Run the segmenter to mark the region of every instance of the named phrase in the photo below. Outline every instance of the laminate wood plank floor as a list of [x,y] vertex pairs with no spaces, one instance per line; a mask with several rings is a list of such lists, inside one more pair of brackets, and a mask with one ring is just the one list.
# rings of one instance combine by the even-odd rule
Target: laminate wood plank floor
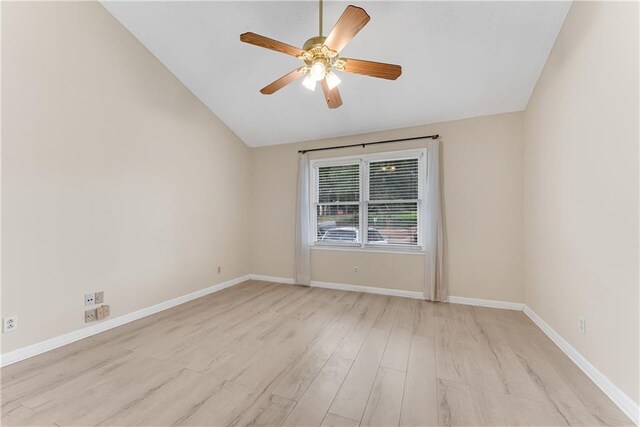
[[631,421],[521,312],[422,301],[395,297],[250,281],[1,369],[2,425],[131,425],[298,426],[559,425],[632,425]]

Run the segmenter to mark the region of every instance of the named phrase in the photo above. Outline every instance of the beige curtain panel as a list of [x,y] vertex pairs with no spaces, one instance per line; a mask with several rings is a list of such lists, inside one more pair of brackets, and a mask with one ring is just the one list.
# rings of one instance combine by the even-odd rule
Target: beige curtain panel
[[294,275],[295,283],[301,285],[310,285],[311,277],[310,254],[310,228],[309,195],[309,161],[307,153],[299,153],[299,161],[297,187],[296,231],[295,244],[295,270]]
[[443,258],[444,252],[442,198],[440,167],[440,141],[436,139],[429,143],[427,150],[426,205],[425,238],[425,276],[424,299],[434,301],[446,301],[448,296],[447,287],[444,278]]

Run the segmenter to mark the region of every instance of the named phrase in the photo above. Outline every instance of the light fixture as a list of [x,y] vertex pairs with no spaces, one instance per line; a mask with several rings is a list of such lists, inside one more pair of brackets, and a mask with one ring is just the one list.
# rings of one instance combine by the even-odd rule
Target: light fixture
[[[328,106],[331,110],[340,107],[343,103],[338,86],[341,80],[331,72],[334,70],[391,80],[396,80],[403,72],[399,65],[345,58],[339,56],[344,47],[360,32],[370,20],[370,16],[362,8],[352,5],[348,5],[329,34],[323,36],[323,0],[319,0],[319,32],[304,42],[302,49],[252,32],[247,32],[240,35],[240,40],[245,43],[283,53],[297,58],[305,64],[293,70],[261,89],[260,94],[271,95],[300,78],[305,79],[303,86],[313,91],[317,82],[321,82],[321,91]],[[393,35],[382,35],[388,38]]]
[[317,60],[315,61],[314,61],[310,68],[309,75],[312,78],[316,81],[318,81],[322,80],[325,76],[326,69],[325,65],[322,61],[318,60]]
[[326,76],[326,81],[328,86],[330,90],[332,90],[337,86],[339,85],[341,81],[336,74],[331,71],[329,71]]
[[309,74],[303,81],[302,83],[304,87],[312,91],[314,91],[316,86],[316,80],[314,80]]

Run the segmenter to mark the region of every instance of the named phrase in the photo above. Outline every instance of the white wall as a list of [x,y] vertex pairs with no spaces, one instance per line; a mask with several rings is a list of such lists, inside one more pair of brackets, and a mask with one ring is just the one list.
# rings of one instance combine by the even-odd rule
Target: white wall
[[[523,302],[522,260],[522,113],[511,113],[340,138],[251,149],[253,234],[255,238],[251,245],[251,267],[253,273],[288,278],[293,277],[294,261],[294,238],[297,156],[298,149],[434,134],[441,134],[442,148],[444,200],[447,238],[445,274],[448,280],[451,295],[516,302]],[[423,290],[423,257],[411,255],[312,250],[312,280],[416,291]],[[361,153],[399,150],[425,146],[424,142],[404,142],[360,148],[310,153],[311,158],[331,157]],[[352,275],[352,266],[359,266],[359,275]]]
[[[639,343],[638,162],[639,153],[638,60],[638,2],[574,2],[525,113],[524,173],[525,287],[525,302],[620,388],[638,403],[639,396]],[[580,316],[587,318],[587,335],[581,335],[577,324]]]
[[247,245],[249,149],[99,4],[86,2],[2,2],[2,315],[19,315],[19,330],[2,335],[2,353],[84,327],[84,292],[103,290],[114,317],[249,273]]

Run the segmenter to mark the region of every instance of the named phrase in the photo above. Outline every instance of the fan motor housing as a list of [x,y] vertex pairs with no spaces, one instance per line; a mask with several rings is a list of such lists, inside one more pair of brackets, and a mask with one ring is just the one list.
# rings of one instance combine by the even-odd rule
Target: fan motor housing
[[322,36],[317,36],[309,39],[305,42],[303,46],[303,50],[307,51],[315,47],[319,47],[323,45],[326,39],[326,37]]

